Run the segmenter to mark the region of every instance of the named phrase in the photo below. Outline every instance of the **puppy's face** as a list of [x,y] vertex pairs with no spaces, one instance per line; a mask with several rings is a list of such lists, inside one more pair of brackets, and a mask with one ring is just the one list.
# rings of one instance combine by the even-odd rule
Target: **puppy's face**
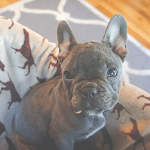
[[127,25],[125,19],[120,15],[115,15],[110,21],[106,29],[102,42],[95,42],[77,43],[71,30],[67,23],[63,21],[59,24],[57,32],[58,42],[58,47],[60,51],[58,58],[62,66],[62,72],[64,87],[66,91],[66,94],[68,98],[68,104],[76,114],[95,115],[99,114],[106,110],[110,110],[117,102],[119,98],[119,90],[122,80],[122,62],[126,56],[127,52],[126,46],[127,34]]
[[109,45],[101,42],[86,42],[88,43],[77,44],[73,46],[71,51],[67,57],[62,64],[62,69],[64,85],[68,99],[69,105],[76,114],[80,114],[82,113],[86,115],[97,115],[101,113],[106,110],[110,110],[117,103],[119,99],[119,90],[122,80],[122,62],[119,56],[118,56],[111,50]]

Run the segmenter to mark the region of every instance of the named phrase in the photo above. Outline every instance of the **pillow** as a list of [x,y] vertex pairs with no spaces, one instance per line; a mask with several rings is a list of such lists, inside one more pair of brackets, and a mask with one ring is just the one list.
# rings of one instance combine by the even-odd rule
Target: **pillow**
[[112,150],[110,149],[117,150],[146,150],[150,149],[150,94],[135,86],[125,82],[123,82],[123,83],[120,90],[120,99],[116,106],[113,108],[108,117],[108,119],[106,125],[99,135],[99,139],[96,144],[97,144],[97,147],[102,148],[106,148],[106,150]]

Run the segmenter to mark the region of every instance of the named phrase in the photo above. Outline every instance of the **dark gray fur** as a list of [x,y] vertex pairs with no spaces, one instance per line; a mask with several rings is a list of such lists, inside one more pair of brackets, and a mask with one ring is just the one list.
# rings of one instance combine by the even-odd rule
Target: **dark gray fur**
[[[100,129],[105,125],[109,109],[112,109],[119,99],[119,91],[122,81],[122,63],[127,53],[126,47],[127,33],[127,27],[125,19],[120,15],[118,14],[113,17],[109,23],[104,36],[102,42],[95,42],[77,43],[68,24],[64,20],[59,24],[57,33],[58,37],[58,46],[60,50],[58,58],[62,66],[62,75],[56,77],[47,82],[38,85],[31,90],[25,97],[15,115],[13,124],[15,137],[18,149],[21,150],[46,150],[50,149],[65,150],[73,150],[75,143],[85,139],[95,134],[98,134]],[[110,67],[115,67],[118,72],[115,77],[111,77],[107,76],[107,72]]]

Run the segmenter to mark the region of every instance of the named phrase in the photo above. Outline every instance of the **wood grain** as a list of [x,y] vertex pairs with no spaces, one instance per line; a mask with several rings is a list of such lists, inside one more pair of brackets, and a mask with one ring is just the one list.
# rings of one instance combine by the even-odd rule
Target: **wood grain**
[[0,8],[4,7],[15,2],[20,1],[18,0],[0,0]]
[[128,26],[128,30],[130,34],[134,37],[145,46],[149,49],[150,49],[150,0],[111,0],[86,0],[90,3],[100,11],[110,18],[115,14],[120,13],[118,14],[122,14],[125,18],[127,22]]

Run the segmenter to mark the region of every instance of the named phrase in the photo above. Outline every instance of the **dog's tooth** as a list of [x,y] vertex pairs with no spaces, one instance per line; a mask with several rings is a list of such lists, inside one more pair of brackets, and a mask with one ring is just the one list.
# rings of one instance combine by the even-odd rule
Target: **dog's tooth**
[[81,111],[78,111],[74,113],[79,114],[83,112]]

